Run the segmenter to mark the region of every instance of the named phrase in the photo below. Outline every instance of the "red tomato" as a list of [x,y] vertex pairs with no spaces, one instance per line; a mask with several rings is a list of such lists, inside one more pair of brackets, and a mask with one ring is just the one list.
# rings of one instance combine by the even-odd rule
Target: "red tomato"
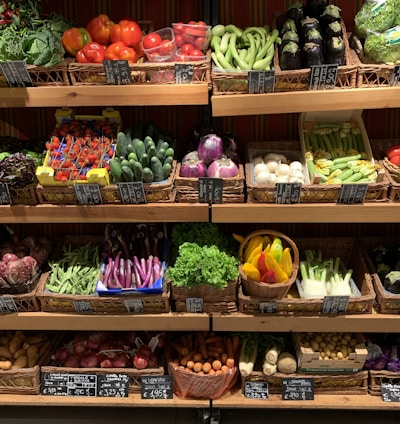
[[173,25],[173,31],[176,37],[177,34],[181,34],[184,28],[184,23],[182,22],[177,22],[177,23]]
[[186,43],[182,45],[180,49],[180,53],[186,55],[190,55],[191,53],[194,49],[193,45],[189,43]]
[[143,48],[147,49],[151,49],[157,47],[161,42],[162,41],[160,35],[156,33],[153,32],[148,34],[143,37]]
[[158,49],[160,56],[169,56],[172,54],[173,50],[173,43],[169,40],[162,40],[160,44],[159,45],[159,49]]
[[197,49],[193,49],[190,53],[190,57],[194,57],[198,58],[199,57],[204,58],[205,55],[204,54],[201,50]]
[[205,50],[207,46],[207,39],[204,37],[196,37],[194,41],[194,45],[197,49],[201,50]]
[[182,38],[184,43],[188,43],[193,44],[194,42],[195,37],[194,36],[190,34],[190,27],[185,27],[183,30],[182,34]]
[[390,162],[395,165],[400,166],[400,154],[393,156],[390,158]]
[[175,43],[178,48],[182,46],[183,42],[183,39],[181,34],[176,34],[175,37]]

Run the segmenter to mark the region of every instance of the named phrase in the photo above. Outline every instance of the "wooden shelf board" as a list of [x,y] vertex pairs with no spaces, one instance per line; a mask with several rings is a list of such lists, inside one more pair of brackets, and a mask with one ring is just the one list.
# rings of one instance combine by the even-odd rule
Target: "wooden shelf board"
[[320,409],[363,410],[391,410],[400,408],[400,403],[388,402],[384,402],[380,396],[360,395],[315,395],[313,400],[286,401],[281,399],[281,395],[271,395],[267,400],[258,400],[245,398],[241,391],[237,390],[224,396],[219,399],[213,400],[213,408],[230,409],[250,408],[254,409],[258,408],[267,409]]
[[1,328],[13,330],[51,330],[66,331],[70,330],[74,331],[83,329],[94,331],[113,331],[117,330],[122,331],[140,330],[157,331],[161,330],[168,331],[208,331],[210,326],[210,319],[208,314],[188,313],[175,313],[173,312],[161,314],[113,315],[105,315],[95,314],[91,315],[69,314],[38,312],[25,312],[6,314],[0,316]]
[[7,223],[17,223],[21,224],[50,222],[55,223],[73,223],[90,222],[94,223],[119,222],[208,222],[209,218],[209,206],[206,204],[201,204],[151,203],[143,205],[127,205],[107,204],[92,206],[60,205],[47,205],[25,206],[21,205],[11,206],[0,206],[0,222]]
[[207,84],[165,84],[155,85],[111,86],[72,86],[17,88],[0,88],[0,107],[6,108],[11,107],[55,107],[66,106],[70,107],[87,106],[151,106],[158,105],[162,106],[177,105],[207,105],[209,101],[209,89]]
[[211,97],[212,109],[213,117],[228,116],[255,115],[330,110],[370,109],[391,108],[396,108],[400,106],[400,87],[387,87],[377,88],[353,89],[340,89],[317,91],[306,91],[280,92],[265,94],[248,94],[216,95]]
[[212,221],[216,223],[263,223],[267,222],[284,223],[290,222],[295,223],[346,223],[350,222],[357,223],[365,222],[368,223],[381,222],[392,223],[399,222],[400,218],[400,203],[390,202],[372,202],[358,205],[340,205],[333,203],[293,204],[286,204],[282,205],[270,203],[246,204],[224,204],[212,205]]
[[89,397],[48,396],[38,395],[26,395],[0,394],[0,405],[5,406],[39,406],[37,407],[62,406],[93,407],[146,407],[153,408],[157,407],[168,408],[209,408],[209,400],[186,399],[182,399],[175,396],[171,399],[160,400],[146,399],[141,399],[141,395],[136,393],[128,395],[128,398],[115,398],[109,397],[105,398]]
[[235,313],[229,315],[213,314],[212,321],[214,331],[246,331],[263,332],[267,331],[276,332],[302,332],[306,331],[315,332],[331,331],[346,332],[346,331],[379,333],[397,333],[400,325],[400,314],[396,315],[371,313],[373,314],[362,314],[331,316],[323,316],[313,315],[309,316],[291,315],[250,315],[239,313]]

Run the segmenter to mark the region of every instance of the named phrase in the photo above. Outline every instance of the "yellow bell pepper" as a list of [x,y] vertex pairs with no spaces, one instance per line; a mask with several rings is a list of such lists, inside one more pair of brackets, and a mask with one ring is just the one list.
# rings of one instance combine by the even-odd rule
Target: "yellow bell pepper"
[[269,251],[265,255],[265,257],[266,265],[268,270],[274,270],[275,272],[276,282],[278,283],[282,283],[288,280],[288,275],[282,268]]
[[287,247],[283,250],[282,257],[282,267],[283,269],[289,277],[292,275],[293,271],[293,263],[290,249],[291,248]]
[[251,253],[261,242],[262,245],[264,240],[263,237],[264,236],[258,235],[251,237],[246,247],[245,248],[243,256],[245,262],[248,262],[248,259]]
[[258,262],[260,258],[262,252],[257,254],[252,258],[252,261],[250,263],[257,268],[258,268]]
[[249,256],[246,262],[252,263],[254,259],[257,255],[261,253],[263,245],[260,243],[251,251]]
[[258,269],[253,265],[250,263],[247,262],[243,264],[242,269],[243,271],[249,279],[250,279],[257,282],[260,281],[260,273]]
[[237,242],[242,243],[245,239],[245,237],[239,234],[233,233],[232,234],[233,237]]

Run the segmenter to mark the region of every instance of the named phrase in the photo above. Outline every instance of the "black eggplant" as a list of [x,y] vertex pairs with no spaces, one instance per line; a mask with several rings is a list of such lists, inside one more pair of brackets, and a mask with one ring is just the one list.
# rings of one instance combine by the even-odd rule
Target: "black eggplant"
[[286,44],[291,43],[289,42],[294,42],[297,44],[299,44],[299,37],[296,31],[286,31],[281,38],[281,42],[278,49],[281,53]]
[[286,19],[283,24],[282,27],[281,32],[281,36],[283,36],[286,32],[290,31],[298,33],[297,32],[297,27],[296,22],[292,19]]
[[284,46],[280,54],[280,66],[282,70],[290,70],[301,69],[301,52],[300,48],[296,42],[290,42]]
[[400,271],[392,271],[385,275],[384,284],[385,289],[392,293],[396,294],[400,294]]
[[335,37],[342,37],[343,35],[343,31],[340,22],[336,21],[332,22],[327,26],[325,30],[324,35],[326,38]]
[[306,16],[318,18],[323,12],[325,8],[328,4],[328,0],[307,0],[306,3],[305,8],[305,12]]
[[335,22],[340,22],[341,18],[340,14],[341,10],[338,6],[331,4],[326,7],[320,17],[319,20],[322,27],[324,31],[330,23]]
[[304,19],[303,19],[301,23],[301,37],[304,39],[307,34],[310,30],[316,30],[320,31],[320,25],[318,19],[314,18],[310,18],[308,17]]
[[317,44],[321,46],[322,48],[323,43],[323,39],[321,34],[319,30],[315,29],[312,29],[306,34],[304,39],[304,43],[307,43],[312,42]]
[[302,2],[298,0],[297,0],[290,6],[286,13],[286,19],[292,19],[296,24],[297,28],[299,28],[302,20],[304,17],[304,6]]
[[344,40],[340,37],[331,37],[330,39],[326,40],[325,44],[324,55],[325,63],[332,64],[336,64],[339,66],[346,66],[345,47]]
[[323,51],[321,46],[315,43],[309,42],[311,43],[305,43],[302,50],[302,59],[303,67],[305,68],[309,68],[314,65],[321,65],[324,63],[323,56]]

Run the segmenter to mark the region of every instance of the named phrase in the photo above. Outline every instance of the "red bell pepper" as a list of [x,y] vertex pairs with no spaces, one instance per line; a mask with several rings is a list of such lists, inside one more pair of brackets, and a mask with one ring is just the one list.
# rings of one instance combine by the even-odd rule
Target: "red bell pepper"
[[61,39],[64,48],[70,55],[75,56],[79,50],[83,48],[84,45],[92,41],[91,37],[89,33],[86,28],[80,27],[73,27],[63,32],[62,41]]
[[77,62],[82,63],[102,63],[105,58],[105,47],[97,42],[90,42],[85,45],[76,55]]
[[111,43],[122,41],[125,45],[129,47],[133,47],[137,45],[141,42],[142,38],[142,32],[140,27],[138,23],[132,20],[125,19],[120,21],[111,28]]
[[262,251],[258,260],[257,267],[260,272],[260,275],[263,276],[268,271],[265,260],[265,253]]
[[111,44],[106,48],[105,53],[105,60],[126,60],[130,63],[136,63],[138,59],[138,55],[134,49],[125,45],[122,41],[118,41]]
[[389,160],[394,156],[396,156],[400,155],[400,144],[396,144],[391,146],[386,150],[386,156],[387,156]]
[[108,15],[104,14],[101,14],[96,17],[90,20],[86,27],[91,36],[93,41],[97,42],[104,45],[108,45],[111,41],[111,30],[115,23],[109,19]]

